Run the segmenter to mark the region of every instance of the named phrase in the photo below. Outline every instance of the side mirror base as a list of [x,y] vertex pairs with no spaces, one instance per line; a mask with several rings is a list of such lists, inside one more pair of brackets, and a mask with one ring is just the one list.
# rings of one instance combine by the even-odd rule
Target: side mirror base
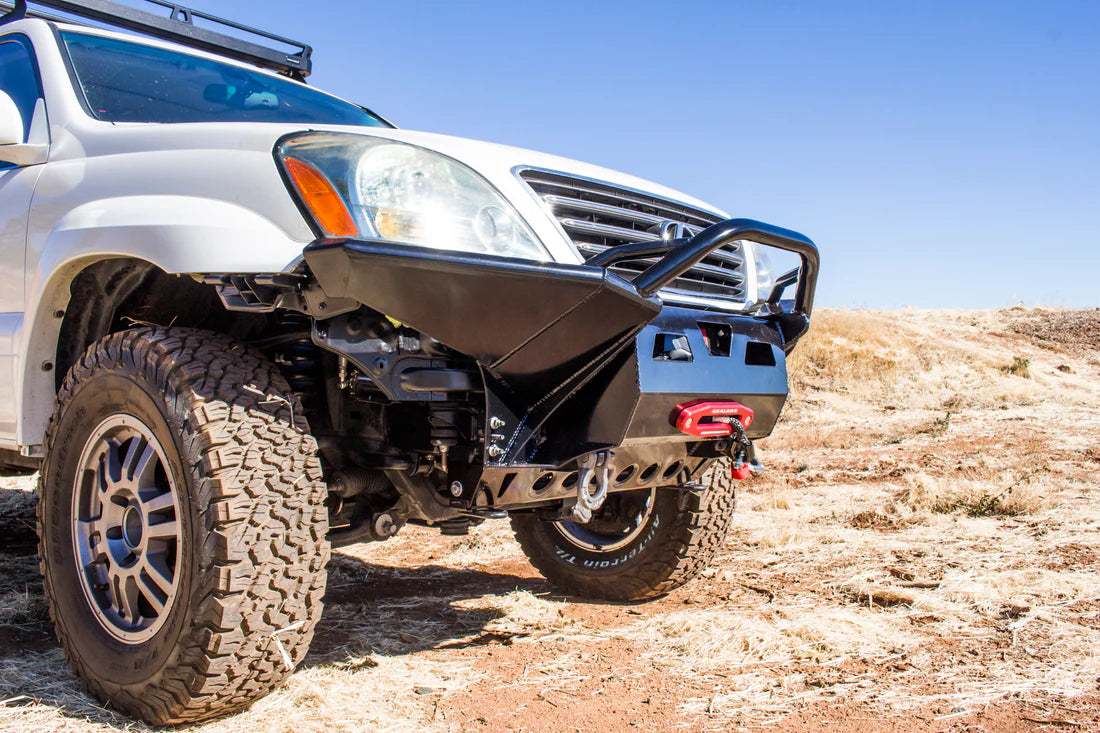
[[0,164],[6,163],[21,167],[36,165],[47,162],[49,145],[27,143],[24,144],[0,145]]

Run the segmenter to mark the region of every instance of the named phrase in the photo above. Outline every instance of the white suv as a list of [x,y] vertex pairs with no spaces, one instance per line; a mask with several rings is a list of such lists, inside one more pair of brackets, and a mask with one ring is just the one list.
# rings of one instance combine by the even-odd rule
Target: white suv
[[[795,232],[727,215],[686,195],[606,169],[524,150],[396,128],[374,112],[306,86],[310,47],[171,4],[171,17],[95,0],[43,0],[34,4],[70,14],[60,19],[19,3],[0,19],[0,462],[40,468],[40,549],[53,621],[69,660],[94,693],[128,713],[156,724],[194,721],[242,708],[280,682],[304,656],[321,612],[329,547],[389,538],[409,522],[460,534],[486,519],[508,517],[531,562],[562,592],[607,599],[642,599],[665,593],[699,573],[721,543],[732,518],[734,482],[759,469],[752,441],[771,432],[787,396],[785,356],[808,326],[819,260],[813,243]],[[785,256],[796,266],[778,275],[774,263]],[[710,470],[724,457],[727,474]]]

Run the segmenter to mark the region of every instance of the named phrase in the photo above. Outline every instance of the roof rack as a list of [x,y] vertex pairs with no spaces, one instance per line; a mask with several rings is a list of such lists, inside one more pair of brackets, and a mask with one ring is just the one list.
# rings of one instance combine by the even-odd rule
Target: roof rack
[[[312,49],[309,45],[198,11],[167,0],[146,0],[151,3],[171,11],[169,17],[105,0],[29,0],[34,4],[114,27],[118,27],[245,62],[302,80],[312,71]],[[0,2],[0,10],[11,11],[0,17],[0,25],[27,17],[34,17],[63,22],[73,22],[66,18],[28,9],[26,0],[14,0],[14,2]],[[265,39],[283,44],[297,50],[290,53],[268,47],[195,25],[195,19],[244,32]]]

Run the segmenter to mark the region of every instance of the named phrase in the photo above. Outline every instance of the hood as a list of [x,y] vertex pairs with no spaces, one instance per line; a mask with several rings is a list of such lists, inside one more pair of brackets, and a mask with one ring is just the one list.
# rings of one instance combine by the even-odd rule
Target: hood
[[517,171],[523,168],[540,168],[592,179],[674,200],[727,217],[723,211],[705,202],[683,193],[650,181],[610,169],[563,157],[516,147],[433,133],[395,129],[367,128],[337,128],[346,131],[408,143],[446,155],[472,168],[488,180],[513,204],[558,261],[581,262],[582,258],[558,227],[552,215],[544,206],[541,200],[518,176]]
[[404,141],[441,152],[464,162],[480,170],[490,169],[511,171],[519,165],[560,171],[636,189],[681,202],[716,213],[723,213],[711,205],[689,195],[648,180],[607,168],[564,157],[517,147],[433,133],[395,129],[370,129],[368,134]]
[[234,156],[250,150],[258,164],[274,166],[271,152],[278,141],[286,135],[311,131],[340,132],[394,140],[422,147],[450,157],[477,171],[504,195],[545,245],[555,261],[579,263],[582,259],[539,198],[517,175],[517,168],[541,168],[593,179],[675,200],[726,217],[721,210],[696,198],[650,181],[602,167],[562,157],[510,146],[439,134],[399,129],[325,125],[311,126],[258,123],[117,124],[91,122],[79,130],[56,131],[50,157],[123,156],[175,152],[216,155],[219,150],[234,151]]

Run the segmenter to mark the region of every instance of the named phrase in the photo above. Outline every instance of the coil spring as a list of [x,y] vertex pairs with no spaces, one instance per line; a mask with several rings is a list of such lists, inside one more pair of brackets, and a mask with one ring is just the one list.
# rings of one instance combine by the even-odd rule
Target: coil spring
[[309,335],[310,323],[306,317],[295,314],[288,314],[280,320],[279,331],[290,334],[304,332],[303,336],[280,344],[275,351],[275,360],[281,367],[292,389],[304,401],[315,392],[319,379],[319,349],[312,341]]

